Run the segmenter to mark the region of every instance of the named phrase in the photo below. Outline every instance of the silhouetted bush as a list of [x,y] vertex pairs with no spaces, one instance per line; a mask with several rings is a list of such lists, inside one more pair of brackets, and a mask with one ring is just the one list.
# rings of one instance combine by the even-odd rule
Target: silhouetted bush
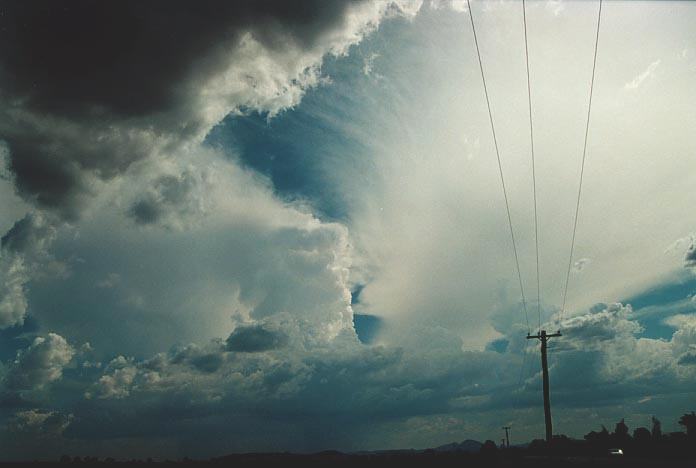
[[486,440],[481,447],[480,452],[483,456],[489,455],[487,456],[493,455],[497,452],[498,448],[494,441],[490,440]]
[[691,413],[684,414],[679,420],[678,423],[686,428],[687,436],[692,437],[696,437],[696,414],[693,410]]

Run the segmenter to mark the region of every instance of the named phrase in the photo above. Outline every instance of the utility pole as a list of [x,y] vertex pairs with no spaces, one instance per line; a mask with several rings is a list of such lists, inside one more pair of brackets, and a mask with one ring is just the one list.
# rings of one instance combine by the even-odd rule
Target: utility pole
[[541,343],[541,358],[543,377],[543,394],[546,434],[546,439],[547,443],[551,442],[553,433],[549,393],[549,380],[547,358],[547,342],[549,338],[562,336],[560,332],[551,334],[547,334],[545,330],[541,330],[538,335],[527,335],[527,339],[538,339]]
[[506,439],[506,447],[508,448],[510,447],[509,436],[509,431],[511,427],[509,426],[504,426],[503,428],[505,431]]

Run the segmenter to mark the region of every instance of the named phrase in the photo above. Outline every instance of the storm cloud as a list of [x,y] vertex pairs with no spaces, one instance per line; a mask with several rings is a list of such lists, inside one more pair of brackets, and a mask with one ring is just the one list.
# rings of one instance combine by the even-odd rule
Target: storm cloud
[[188,166],[170,172],[162,169],[180,159],[191,161],[209,130],[227,115],[254,112],[272,116],[297,104],[307,90],[322,83],[321,63],[326,55],[344,55],[351,46],[376,29],[383,18],[415,15],[420,2],[391,2],[309,1],[299,6],[273,0],[256,2],[205,1],[195,7],[188,3],[156,1],[146,5],[133,1],[101,5],[83,1],[62,5],[47,1],[3,4],[0,24],[0,138],[3,142],[8,178],[17,193],[38,211],[28,215],[3,236],[0,283],[3,293],[0,305],[0,326],[20,325],[26,313],[26,285],[40,273],[19,250],[30,247],[47,249],[63,220],[74,224],[108,189],[108,185],[134,179],[145,179],[122,212],[139,225],[161,224],[178,229],[189,215],[203,211],[196,189],[207,190],[205,181],[195,180]]
[[[321,60],[326,53],[341,54],[367,32],[374,30],[384,16],[417,11],[417,4],[403,7],[397,2],[308,1],[298,5],[276,0],[229,2],[210,0],[198,3],[155,1],[147,4],[131,1],[99,5],[86,1],[62,4],[46,1],[28,3],[14,2],[3,5],[0,32],[0,105],[0,136],[9,146],[9,167],[21,196],[68,219],[75,219],[100,180],[108,180],[124,172],[132,164],[155,153],[166,153],[181,145],[201,140],[212,126],[230,112],[255,111],[273,114],[296,104],[306,89],[319,84]],[[140,213],[147,211],[143,204]]]
[[281,347],[285,343],[286,337],[281,332],[269,330],[260,325],[255,325],[251,326],[238,326],[227,339],[226,344],[227,349],[231,351],[246,352],[256,352],[265,351]]
[[[654,414],[666,420],[693,404],[695,350],[693,248],[684,256],[694,203],[693,137],[692,80],[692,56],[673,52],[696,40],[694,28],[663,28],[675,17],[696,18],[694,5],[616,4],[597,64],[599,75],[581,217],[565,316],[559,314],[577,177],[576,159],[586,113],[586,74],[592,55],[584,38],[596,12],[591,2],[568,3],[561,11],[530,4],[533,86],[538,133],[541,299],[536,317],[531,180],[519,4],[472,2],[481,23],[480,40],[491,94],[530,317],[521,303],[473,41],[462,2],[415,1],[188,2],[39,2],[4,3],[0,8],[0,153],[6,165],[0,173],[0,323],[0,440],[9,441],[3,459],[55,459],[63,453],[108,457],[208,457],[236,451],[354,450],[434,446],[454,440],[498,438],[501,424],[513,423],[518,443],[544,434],[538,342],[525,339],[532,326],[564,332],[548,346],[557,431],[573,436],[624,417],[633,428]],[[625,49],[637,30],[650,39],[651,54],[662,55],[659,72],[633,90],[623,86],[646,65]]]

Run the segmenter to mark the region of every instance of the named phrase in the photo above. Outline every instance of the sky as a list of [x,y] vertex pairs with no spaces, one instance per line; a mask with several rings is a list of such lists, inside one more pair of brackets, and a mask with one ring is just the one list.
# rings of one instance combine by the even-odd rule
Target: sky
[[577,437],[624,418],[631,429],[649,425],[653,414],[672,432],[680,415],[693,409],[696,378],[696,119],[696,57],[695,2],[603,2],[582,195],[565,312],[561,312],[583,148],[598,9],[596,1],[528,1],[527,20],[539,231],[539,295],[537,299],[531,152],[521,2],[471,1],[506,185],[528,312],[524,311],[467,2],[426,0],[259,2],[118,2],[110,3],[38,1],[0,1],[0,438],[3,460],[54,459],[63,454],[124,458],[212,457],[234,452],[425,448],[465,439],[500,440],[503,425],[511,426],[512,444],[544,436],[538,344],[525,336],[542,328],[564,333],[548,345],[555,432]]

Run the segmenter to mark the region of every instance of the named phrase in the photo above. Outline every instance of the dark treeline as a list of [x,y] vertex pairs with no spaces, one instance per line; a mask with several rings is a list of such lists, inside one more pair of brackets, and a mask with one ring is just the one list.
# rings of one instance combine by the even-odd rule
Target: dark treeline
[[609,454],[610,449],[621,449],[625,457],[633,458],[666,460],[675,459],[692,460],[696,459],[696,413],[692,412],[682,415],[677,422],[684,427],[685,432],[663,433],[661,422],[653,416],[650,427],[639,427],[631,430],[623,419],[616,423],[612,433],[603,425],[598,432],[594,430],[584,435],[583,440],[572,439],[563,435],[554,436],[551,445],[542,440],[535,440],[527,447],[526,452],[533,454],[540,454],[544,453],[571,456],[587,455],[596,457]]
[[[584,435],[583,439],[573,439],[563,435],[555,435],[551,443],[538,439],[525,446],[499,447],[491,440],[482,443],[479,452],[434,449],[420,450],[401,450],[355,453],[345,453],[329,451],[312,454],[266,453],[235,454],[207,460],[193,460],[186,458],[176,461],[131,460],[99,459],[92,457],[73,457],[65,455],[57,462],[26,462],[21,465],[60,466],[146,466],[155,464],[159,466],[206,466],[255,467],[264,466],[275,467],[300,466],[307,468],[331,466],[335,468],[352,466],[369,467],[440,467],[485,466],[516,467],[601,466],[678,467],[694,467],[696,460],[696,413],[692,412],[681,416],[677,423],[684,427],[684,432],[663,433],[660,421],[653,416],[650,427],[639,427],[631,430],[622,418],[611,432],[603,426]],[[610,449],[622,449],[623,455],[611,455]]]

